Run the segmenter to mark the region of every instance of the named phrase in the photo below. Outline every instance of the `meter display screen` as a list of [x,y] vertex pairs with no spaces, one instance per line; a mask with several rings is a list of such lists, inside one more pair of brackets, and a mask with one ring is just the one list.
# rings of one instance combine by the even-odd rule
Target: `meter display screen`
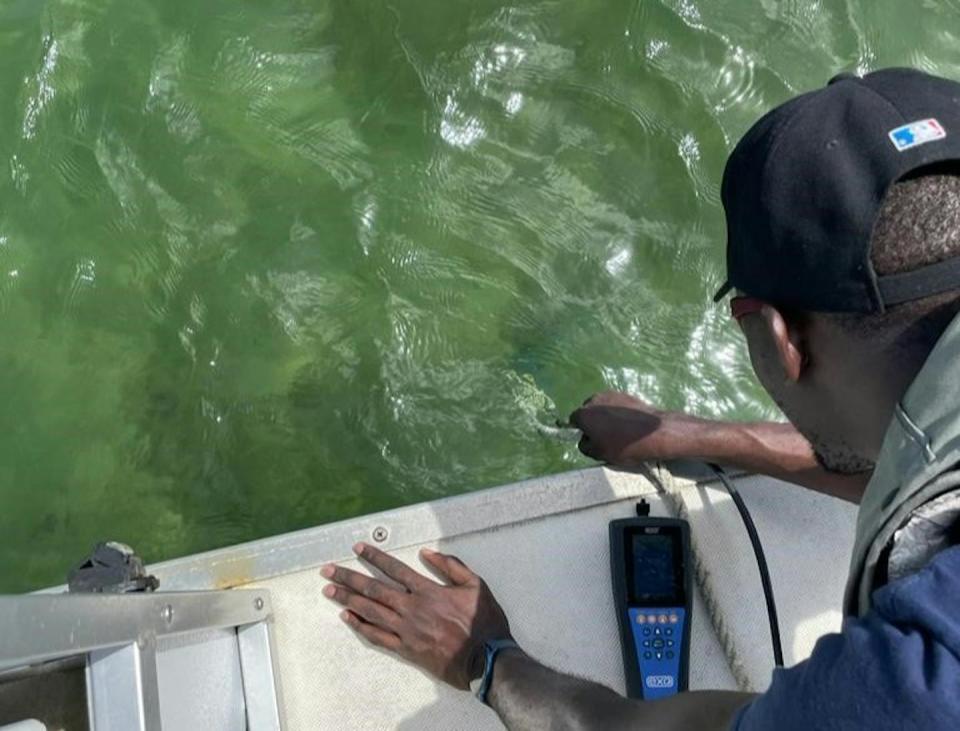
[[679,535],[672,532],[648,532],[644,530],[632,530],[629,535],[627,559],[629,603],[636,605],[648,606],[682,606],[685,602],[682,580],[682,571]]

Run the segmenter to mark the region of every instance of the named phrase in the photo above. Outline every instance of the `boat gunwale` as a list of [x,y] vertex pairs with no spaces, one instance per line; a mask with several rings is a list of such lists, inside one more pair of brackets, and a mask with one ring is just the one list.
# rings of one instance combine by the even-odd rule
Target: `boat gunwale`
[[[316,567],[322,564],[354,558],[350,548],[359,541],[369,542],[390,551],[621,501],[658,493],[657,486],[642,472],[622,471],[604,467],[593,467],[543,476],[413,504],[189,555],[149,565],[146,569],[160,580],[160,591],[191,591],[239,587]],[[376,540],[373,535],[379,528],[387,531],[383,540]],[[42,593],[66,591],[65,585],[46,589]]]

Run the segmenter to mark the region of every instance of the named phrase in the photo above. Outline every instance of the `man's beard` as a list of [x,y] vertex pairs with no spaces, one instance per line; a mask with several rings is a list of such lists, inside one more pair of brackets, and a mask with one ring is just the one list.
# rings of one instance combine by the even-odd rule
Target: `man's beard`
[[815,459],[822,468],[828,472],[837,474],[852,475],[872,471],[876,463],[858,455],[845,445],[825,445],[818,442],[812,442]]

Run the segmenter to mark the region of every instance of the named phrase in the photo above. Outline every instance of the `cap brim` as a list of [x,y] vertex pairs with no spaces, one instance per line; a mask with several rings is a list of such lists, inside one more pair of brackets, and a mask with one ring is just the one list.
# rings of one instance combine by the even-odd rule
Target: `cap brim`
[[733,285],[727,280],[721,287],[713,297],[713,301],[716,303],[720,302],[733,288]]

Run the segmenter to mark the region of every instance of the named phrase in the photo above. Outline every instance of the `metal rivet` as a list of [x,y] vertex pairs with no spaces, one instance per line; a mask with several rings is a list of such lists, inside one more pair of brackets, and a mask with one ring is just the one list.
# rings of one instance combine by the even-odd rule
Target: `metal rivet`
[[373,531],[372,536],[374,541],[381,543],[385,541],[388,536],[388,532],[386,528],[382,526],[377,526]]
[[254,606],[257,611],[258,611],[262,610],[264,606],[264,602],[262,598],[258,597],[254,600]]
[[163,607],[161,611],[161,618],[168,624],[172,622],[174,613],[172,605],[167,604]]

